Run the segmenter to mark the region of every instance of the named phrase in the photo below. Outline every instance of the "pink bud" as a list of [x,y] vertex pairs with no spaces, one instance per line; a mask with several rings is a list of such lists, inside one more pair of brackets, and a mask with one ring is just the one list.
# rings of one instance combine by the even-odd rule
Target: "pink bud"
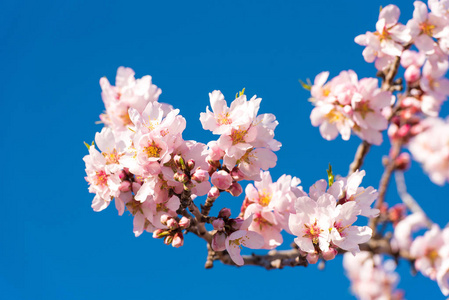
[[401,220],[405,217],[407,211],[407,207],[404,204],[400,203],[402,204],[397,204],[388,210],[388,216],[391,221],[392,221],[394,226]]
[[189,182],[188,181],[189,179],[187,175],[185,174],[175,173],[173,177],[175,181],[177,181],[183,183]]
[[199,183],[209,180],[209,175],[208,171],[198,168],[194,173],[191,178],[193,180]]
[[214,229],[218,231],[222,231],[224,229],[225,223],[223,220],[224,219],[219,218],[217,219],[215,219],[212,223]]
[[190,219],[184,216],[180,219],[179,224],[179,226],[183,229],[188,228],[190,225]]
[[345,105],[343,109],[343,110],[347,115],[352,116],[353,114],[353,110],[351,106],[349,105]]
[[119,190],[122,192],[127,192],[131,190],[131,182],[127,181],[123,181],[120,185]]
[[189,162],[188,160],[186,165],[188,170],[190,171],[194,169],[195,165],[195,161],[192,159],[189,160]]
[[225,208],[221,209],[218,215],[219,218],[229,218],[231,215],[231,210],[228,208]]
[[167,214],[163,214],[162,216],[161,214],[160,221],[163,225],[167,225],[167,221],[172,218],[171,216]]
[[246,177],[240,170],[238,167],[234,167],[234,168],[231,173],[232,178],[236,181],[244,180]]
[[240,195],[243,191],[243,189],[241,185],[239,183],[235,182],[229,187],[228,191],[232,196],[236,197]]
[[232,179],[231,175],[227,172],[223,170],[221,170],[214,173],[213,174],[211,178],[211,181],[214,186],[221,190],[226,190],[230,187],[232,183]]
[[406,125],[401,126],[398,131],[397,133],[399,137],[406,137],[409,133],[410,129],[410,125],[408,124],[404,124]]
[[127,175],[126,172],[122,170],[119,172],[119,177],[122,181]]
[[239,230],[244,221],[243,219],[237,218],[235,219],[231,219],[229,225],[230,223],[231,228],[234,230]]
[[213,237],[212,241],[211,246],[214,251],[222,251],[226,250],[226,243],[225,245],[226,238],[226,234],[223,232],[217,232]]
[[407,82],[414,82],[420,79],[421,73],[420,68],[414,65],[410,65],[406,70],[404,74],[404,78],[405,78]]
[[223,157],[225,153],[217,144],[215,141],[213,142],[208,143],[209,149],[209,154],[208,156],[209,160],[218,162],[219,165],[219,159],[220,161]]
[[410,168],[411,160],[410,156],[408,153],[404,152],[397,157],[395,161],[395,165],[397,170],[405,171],[409,169]]
[[171,218],[167,220],[167,226],[170,230],[174,230],[178,228],[178,224],[176,220],[172,218]]
[[153,238],[162,238],[168,235],[169,233],[169,232],[163,229],[158,229],[153,232]]
[[182,246],[184,241],[183,234],[179,232],[175,234],[173,238],[172,243],[171,243],[173,247],[177,248]]
[[136,182],[133,182],[132,185],[132,191],[134,194],[138,194],[137,193],[140,189],[141,188],[141,184]]
[[338,253],[338,251],[337,250],[333,248],[328,248],[330,249],[324,252],[322,252],[323,259],[328,260],[333,260]]
[[177,155],[179,154],[175,155],[173,159],[176,165],[179,169],[183,169],[185,165],[183,158],[179,155]]
[[318,262],[319,256],[317,253],[308,253],[306,257],[307,260],[309,264],[316,264]]
[[212,200],[215,200],[220,194],[220,192],[218,188],[214,186],[209,190],[207,197]]
[[164,242],[167,246],[168,245],[172,243],[173,241],[173,236],[169,235],[165,237]]

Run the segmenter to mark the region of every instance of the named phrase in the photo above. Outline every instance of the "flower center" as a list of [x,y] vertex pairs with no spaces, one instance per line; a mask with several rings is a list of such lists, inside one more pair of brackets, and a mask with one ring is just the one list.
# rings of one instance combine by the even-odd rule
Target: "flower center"
[[244,139],[244,138],[247,132],[247,130],[232,130],[231,137],[233,144],[234,145],[235,145],[245,140]]
[[161,154],[162,149],[156,145],[154,141],[146,147],[145,146],[144,150],[148,156],[149,157],[160,157],[160,152]]
[[341,122],[344,118],[343,114],[335,110],[332,110],[324,117],[327,118],[329,123],[331,124]]
[[264,207],[268,206],[270,202],[272,197],[271,193],[267,192],[266,189],[263,189],[261,193],[259,193],[259,204]]
[[315,218],[315,222],[312,224],[304,224],[305,230],[304,228],[304,233],[303,237],[310,238],[314,244],[318,244],[318,239],[320,234],[323,230],[319,228],[318,224],[317,226],[317,221]]
[[233,120],[229,119],[229,113],[221,113],[223,114],[219,114],[216,121],[218,126],[224,125],[228,125],[232,123],[232,121]]
[[429,36],[433,36],[433,32],[436,27],[435,25],[425,22],[420,25],[420,27],[423,33],[429,35]]
[[107,184],[107,180],[108,176],[104,170],[100,171],[97,171],[95,177],[94,176],[94,181],[95,185],[102,186],[108,185]]

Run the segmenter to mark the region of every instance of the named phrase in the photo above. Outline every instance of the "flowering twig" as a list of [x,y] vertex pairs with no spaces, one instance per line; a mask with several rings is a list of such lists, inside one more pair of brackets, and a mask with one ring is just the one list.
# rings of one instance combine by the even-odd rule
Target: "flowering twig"
[[365,141],[363,141],[358,147],[355,155],[354,160],[350,165],[350,170],[349,168],[348,176],[355,172],[357,170],[363,165],[364,159],[367,154],[368,153],[371,146],[371,144]]
[[425,217],[427,221],[427,225],[429,229],[432,225],[431,221],[425,213],[418,203],[407,191],[407,189],[403,172],[399,171],[395,171],[395,180],[398,194],[402,201],[412,213],[422,213]]
[[[375,205],[375,208],[380,209],[384,202],[387,189],[393,172],[396,168],[396,160],[399,154],[402,147],[402,141],[396,141],[398,142],[393,142],[392,147],[390,151],[390,157],[385,167],[384,172],[381,178],[378,191],[379,191],[378,198]],[[376,232],[376,228],[379,221],[380,215],[379,216],[371,219],[370,222],[370,226],[373,231],[373,237]]]

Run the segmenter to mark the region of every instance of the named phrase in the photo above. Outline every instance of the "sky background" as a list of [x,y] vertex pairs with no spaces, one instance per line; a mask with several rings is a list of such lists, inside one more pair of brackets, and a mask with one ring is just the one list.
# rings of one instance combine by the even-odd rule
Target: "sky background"
[[[354,135],[347,143],[338,138],[331,142],[325,141],[310,123],[309,93],[301,88],[298,79],[314,78],[319,72],[328,70],[334,78],[341,70],[354,69],[361,77],[375,77],[374,66],[363,61],[362,48],[353,42],[355,36],[374,29],[380,7],[390,3],[379,1],[263,1],[104,1],[9,1],[0,3],[0,58],[3,70],[0,74],[0,112],[2,169],[0,201],[3,209],[0,219],[0,298],[13,299],[223,299],[235,298],[280,299],[353,299],[339,258],[327,263],[324,272],[313,266],[269,271],[255,267],[234,268],[217,262],[212,270],[205,270],[206,248],[204,243],[193,235],[187,236],[183,247],[175,249],[145,233],[137,239],[133,236],[131,215],[119,217],[113,206],[97,214],[90,207],[94,195],[88,193],[82,157],[88,153],[82,141],[90,142],[102,126],[95,124],[104,108],[100,95],[99,79],[104,75],[114,84],[117,67],[124,66],[134,68],[137,78],[149,74],[162,90],[160,100],[180,109],[187,122],[183,137],[206,143],[215,137],[202,130],[199,115],[209,104],[208,92],[219,88],[229,100],[245,86],[248,97],[256,94],[262,98],[260,113],[274,113],[279,122],[275,138],[284,144],[278,153],[278,165],[271,171],[274,181],[284,173],[300,177],[305,190],[318,179],[325,178],[328,163],[332,163],[335,173],[346,174],[360,140]],[[448,222],[449,186],[439,187],[431,183],[418,164],[414,163],[406,176],[410,193],[417,199],[432,220],[442,226]],[[444,299],[436,283],[420,275],[410,276],[408,262],[402,262],[400,288],[406,289],[406,299]],[[362,185],[377,187],[382,172],[381,157],[388,152],[388,141],[381,146],[372,148],[364,167],[367,173]],[[239,198],[220,198],[215,205],[231,207],[236,215],[244,195]],[[394,1],[402,10],[401,20],[404,24],[412,16],[413,2]],[[399,201],[393,184],[387,193],[390,204]],[[442,109],[442,116],[448,116],[447,104]]]

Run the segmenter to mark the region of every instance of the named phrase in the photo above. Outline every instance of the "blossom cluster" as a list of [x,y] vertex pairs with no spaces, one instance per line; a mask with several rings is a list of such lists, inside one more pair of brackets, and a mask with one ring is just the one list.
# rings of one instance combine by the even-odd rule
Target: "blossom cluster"
[[[183,139],[182,134],[186,126],[186,122],[177,109],[173,109],[170,105],[157,102],[162,91],[151,82],[150,75],[135,80],[133,69],[121,67],[117,70],[116,86],[112,86],[106,78],[101,79],[102,96],[106,110],[100,117],[105,126],[95,137],[95,143],[88,146],[90,154],[84,157],[90,193],[96,193],[91,207],[97,212],[106,208],[113,199],[120,216],[127,209],[134,217],[134,232],[137,237],[144,231],[166,230],[173,226],[167,225],[167,219],[177,223],[179,219],[177,210],[189,203],[182,203],[183,194],[191,198],[208,194],[211,198],[223,191],[228,191],[237,197],[243,190],[236,181],[259,177],[260,168],[267,169],[276,165],[276,155],[272,152],[279,149],[280,143],[274,140],[275,116],[267,114],[256,116],[261,99],[254,97],[248,101],[243,93],[232,104],[230,110],[226,106],[222,94],[218,91],[211,92],[211,102],[216,115],[209,112],[202,115],[203,126],[221,135],[219,140],[206,145],[195,141]],[[223,159],[223,167],[219,161]]]
[[449,181],[449,119],[444,120],[439,118],[428,118],[421,122],[421,126],[423,127],[423,131],[415,136],[409,143],[409,149],[414,159],[422,164],[422,168],[428,173],[431,180],[435,183],[441,185]]
[[362,139],[372,144],[380,145],[383,139],[381,131],[387,129],[388,125],[387,116],[384,110],[389,108],[394,99],[391,92],[383,91],[378,87],[378,80],[375,78],[364,78],[359,81],[357,75],[354,71],[350,70],[341,72],[338,76],[326,83],[330,72],[323,72],[316,76],[313,86],[311,88],[312,102],[315,106],[311,113],[311,121],[313,126],[319,126],[320,132],[323,137],[328,140],[333,140],[340,134],[343,140],[349,140],[352,131]]
[[378,210],[370,208],[371,204],[377,197],[377,192],[373,187],[364,188],[359,186],[365,174],[365,171],[358,171],[347,177],[337,179],[328,189],[326,180],[319,180],[311,187],[308,194],[299,186],[300,180],[294,177],[284,175],[273,183],[269,172],[261,172],[262,181],[247,185],[245,201],[242,206],[242,214],[247,218],[253,218],[248,229],[258,233],[262,236],[264,241],[263,248],[272,249],[282,244],[283,238],[281,234],[282,229],[295,236],[295,242],[301,251],[310,263],[316,263],[320,257],[326,260],[332,260],[340,249],[350,251],[355,255],[359,251],[359,244],[367,242],[371,237],[372,230],[366,226],[354,226],[359,215],[373,217],[378,215]]
[[[399,222],[395,228],[394,233],[394,239],[392,245],[399,251],[408,252],[409,258],[414,260],[414,265],[417,271],[419,271],[424,275],[437,282],[442,292],[445,296],[449,296],[449,228],[442,229],[436,224],[429,225],[428,220],[422,212],[418,212],[409,215]],[[429,229],[422,235],[415,237],[414,233],[424,228]]]
[[382,262],[382,257],[363,250],[356,256],[351,255],[348,253],[345,254],[343,260],[343,265],[346,271],[347,275],[351,282],[351,289],[353,294],[359,299],[363,300],[382,299],[399,300],[404,299],[403,291],[395,289],[399,281],[399,275],[395,272],[396,264],[393,260]]

